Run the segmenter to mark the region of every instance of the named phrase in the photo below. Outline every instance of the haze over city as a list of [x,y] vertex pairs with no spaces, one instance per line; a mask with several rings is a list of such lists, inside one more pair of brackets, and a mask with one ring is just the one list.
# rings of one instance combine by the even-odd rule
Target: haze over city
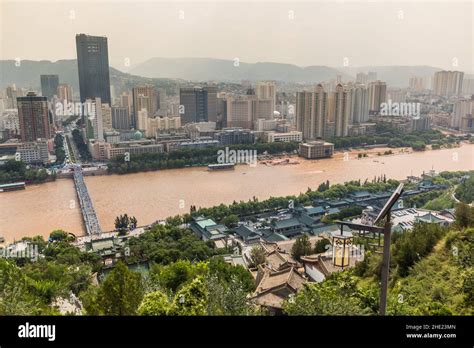
[[222,347],[226,342],[291,347],[329,343],[344,346],[381,346],[383,342],[457,345],[472,342],[472,331],[465,317],[474,315],[474,266],[472,259],[474,236],[474,2],[448,1],[267,1],[55,0],[33,1],[0,0],[0,345],[44,342],[138,346],[141,340]]
[[294,64],[299,66],[324,65],[339,68],[344,66],[428,65],[442,69],[461,70],[468,73],[473,71],[473,2],[389,2],[383,1],[337,2],[317,1],[311,2],[259,1],[255,2],[227,1],[209,2],[125,1],[95,2],[85,1],[58,2],[48,1],[33,2],[13,1],[1,1],[1,44],[0,59],[60,60],[76,58],[73,37],[78,32],[108,36],[110,65],[124,71],[153,57],[206,57],[224,59],[238,58],[241,62],[270,62]]

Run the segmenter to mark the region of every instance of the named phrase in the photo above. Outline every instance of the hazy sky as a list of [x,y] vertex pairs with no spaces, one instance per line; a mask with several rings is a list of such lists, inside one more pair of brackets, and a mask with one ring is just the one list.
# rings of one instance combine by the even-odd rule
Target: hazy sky
[[250,2],[238,1],[197,1],[193,2],[163,1],[19,1],[0,0],[1,42],[0,59],[42,59],[53,60],[75,58],[75,33],[108,36],[110,65],[125,71],[127,58],[132,66],[153,57],[207,57],[227,59],[239,58],[243,63],[260,61],[290,63],[302,66],[325,65],[342,68],[345,56],[349,66],[382,65],[429,65],[441,68],[474,71],[473,2],[445,1],[428,2],[384,1],[271,1],[263,0]]

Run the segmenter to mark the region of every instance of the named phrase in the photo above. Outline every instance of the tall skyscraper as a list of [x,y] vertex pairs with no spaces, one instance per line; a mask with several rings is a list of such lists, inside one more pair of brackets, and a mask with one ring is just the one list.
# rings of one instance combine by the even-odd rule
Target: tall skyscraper
[[378,113],[381,108],[381,104],[386,102],[387,87],[386,83],[378,80],[373,82],[369,83],[369,113]]
[[21,139],[24,142],[33,142],[39,139],[49,139],[51,135],[49,116],[47,98],[44,96],[37,96],[34,92],[30,92],[24,97],[18,97],[17,99],[19,123]]
[[216,122],[217,118],[217,88],[212,86],[207,87],[187,88],[180,88],[180,104],[182,124],[197,122],[205,122],[207,121]]
[[107,37],[90,36],[85,34],[76,34],[76,43],[78,67],[80,92],[80,97],[82,104],[88,99],[100,98],[102,103],[111,104],[108,53]]
[[459,71],[439,71],[434,74],[433,84],[433,88],[434,94],[447,97],[454,96],[458,96],[462,94],[462,90],[464,73]]
[[40,75],[40,77],[42,96],[48,97],[47,98],[49,99],[53,98],[57,94],[59,82],[59,76],[57,75]]

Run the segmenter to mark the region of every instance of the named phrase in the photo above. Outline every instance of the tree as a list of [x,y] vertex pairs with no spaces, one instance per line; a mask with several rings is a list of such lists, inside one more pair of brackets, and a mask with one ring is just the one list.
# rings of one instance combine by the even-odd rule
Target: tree
[[28,289],[28,278],[23,274],[22,270],[11,262],[4,258],[0,258],[0,315],[36,315],[40,314],[40,302]]
[[290,315],[356,315],[373,314],[372,311],[364,306],[357,287],[357,278],[352,276],[349,272],[345,271],[332,274],[329,278],[319,283],[309,283],[295,296],[284,302],[283,307],[284,311]]
[[474,201],[474,175],[471,175],[466,179],[457,187],[456,192],[456,197],[461,201],[468,204]]
[[456,207],[455,214],[455,221],[457,226],[461,228],[465,228],[467,227],[474,226],[474,208],[467,205],[467,204],[463,203],[459,203]]
[[54,231],[50,233],[49,239],[53,241],[67,241],[69,240],[69,236],[68,233],[62,230],[54,230]]
[[438,241],[444,234],[446,230],[437,224],[423,223],[418,222],[414,224],[413,229],[402,233],[394,234],[393,239],[392,250],[393,260],[398,267],[398,274],[402,277],[407,276],[411,267],[418,261],[432,251],[432,250]]
[[132,230],[136,228],[138,223],[136,217],[134,216],[133,215],[130,219],[130,229]]
[[191,283],[184,286],[177,292],[174,298],[170,312],[171,315],[206,315],[207,313],[208,292],[205,286],[203,277],[199,276],[194,279]]
[[130,222],[130,220],[127,214],[126,214],[116,217],[115,222],[115,228],[120,232],[118,233],[124,234],[127,230],[129,226]]
[[255,267],[261,264],[265,263],[266,259],[265,252],[263,248],[259,246],[253,246],[250,252],[250,256],[251,266],[254,267]]
[[238,215],[232,214],[223,218],[221,222],[229,228],[235,227],[239,221]]
[[326,246],[331,244],[331,242],[326,238],[322,238],[315,243],[314,252],[315,253],[317,254],[322,253],[327,251],[327,247]]
[[240,283],[246,293],[252,292],[255,288],[255,282],[250,272],[244,267],[240,265],[232,265],[226,262],[222,256],[212,257],[208,264],[208,272],[212,277],[212,275],[216,276],[219,281],[227,285],[233,281]]
[[293,258],[299,261],[300,261],[301,256],[311,254],[312,250],[311,243],[308,236],[305,234],[297,238],[292,247],[291,252]]
[[159,291],[155,291],[145,295],[138,309],[138,315],[151,315],[158,316],[167,315],[170,309],[171,305],[167,296],[163,292]]
[[185,260],[179,260],[175,262],[168,265],[162,266],[156,265],[152,266],[152,278],[155,280],[163,287],[174,292],[181,286],[185,283],[192,279],[193,273],[192,265],[189,261]]
[[208,315],[248,315],[254,313],[254,308],[248,301],[247,297],[248,293],[241,281],[234,275],[229,282],[223,282],[221,278],[214,274],[215,275],[209,275],[205,280],[205,285],[209,295],[208,298],[207,309]]
[[97,303],[100,309],[100,314],[109,315],[135,315],[137,310],[143,297],[143,289],[141,281],[141,274],[130,271],[126,265],[120,260],[105,279],[100,288],[97,294]]

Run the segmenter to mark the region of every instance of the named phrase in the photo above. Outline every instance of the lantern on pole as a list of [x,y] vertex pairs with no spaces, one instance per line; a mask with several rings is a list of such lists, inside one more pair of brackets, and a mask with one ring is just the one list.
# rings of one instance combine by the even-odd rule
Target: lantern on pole
[[334,232],[331,234],[332,244],[332,255],[333,265],[341,268],[348,267],[350,263],[351,248],[353,244],[353,237],[351,232],[344,231],[342,225],[340,232]]

